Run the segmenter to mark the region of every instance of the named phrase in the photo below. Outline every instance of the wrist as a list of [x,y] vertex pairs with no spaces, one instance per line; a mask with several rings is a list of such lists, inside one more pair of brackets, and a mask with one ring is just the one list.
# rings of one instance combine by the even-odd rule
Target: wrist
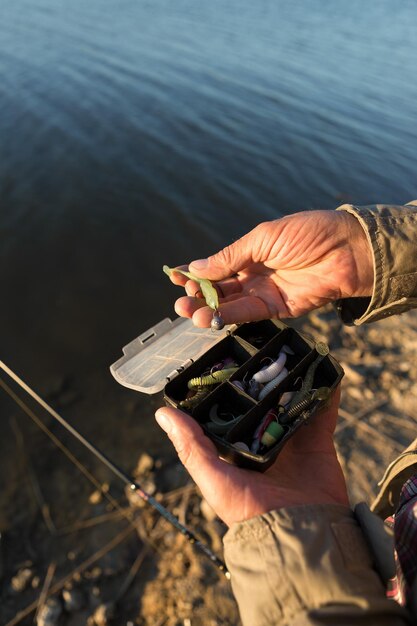
[[338,210],[339,219],[343,220],[343,228],[346,234],[346,244],[352,259],[353,270],[352,275],[346,277],[346,283],[343,289],[343,298],[367,297],[372,296],[374,285],[374,263],[370,238],[368,233],[354,214],[348,213],[341,206]]

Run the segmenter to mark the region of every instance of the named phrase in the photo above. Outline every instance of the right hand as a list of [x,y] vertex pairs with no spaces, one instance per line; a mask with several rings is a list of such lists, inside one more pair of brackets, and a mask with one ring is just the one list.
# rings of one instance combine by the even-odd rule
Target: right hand
[[[190,263],[188,270],[200,278],[207,278],[216,283],[220,289],[220,312],[226,324],[261,320],[277,317],[282,318],[297,317],[336,299],[371,295],[373,287],[373,263],[371,250],[366,235],[359,222],[353,215],[343,211],[312,211],[298,213],[276,220],[260,224],[243,237],[207,259]],[[198,283],[188,280],[175,272],[171,277],[175,284],[185,286],[188,296],[176,300],[175,310],[180,316],[191,317],[197,327],[209,327],[213,311],[206,306],[204,300],[193,297],[199,288]]]

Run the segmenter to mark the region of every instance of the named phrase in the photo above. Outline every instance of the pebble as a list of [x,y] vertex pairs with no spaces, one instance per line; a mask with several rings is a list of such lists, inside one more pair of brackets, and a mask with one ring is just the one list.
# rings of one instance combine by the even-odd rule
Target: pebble
[[39,576],[34,576],[31,582],[31,585],[33,589],[37,589],[39,587],[41,580]]
[[95,490],[95,491],[91,493],[88,500],[90,504],[95,505],[99,504],[102,501],[103,497],[101,491],[97,490]]
[[352,396],[355,399],[359,401],[363,401],[364,397],[364,395],[363,391],[364,391],[363,387],[359,388],[353,386],[349,386],[348,388],[347,386],[347,391],[351,397]]
[[107,626],[113,617],[115,613],[115,606],[111,603],[105,603],[107,604],[102,604],[97,607],[93,615],[92,620],[88,622],[96,626]]
[[41,607],[37,616],[36,622],[37,626],[57,626],[60,617],[62,612],[62,606],[59,600],[55,597],[51,597],[46,600],[45,604]]
[[84,573],[84,578],[91,580],[96,580],[100,578],[102,576],[103,572],[101,568],[97,566],[95,566],[90,570],[86,570]]
[[78,589],[63,589],[62,596],[65,610],[69,612],[74,612],[78,611],[83,607],[85,603],[85,599],[83,593]]
[[28,586],[33,577],[34,573],[31,568],[21,568],[17,573],[11,580],[11,588],[13,592],[18,593],[23,592]]
[[95,609],[102,604],[102,598],[101,591],[99,587],[95,585],[96,586],[93,586],[89,593],[89,605],[92,609],[96,610]]
[[154,459],[150,455],[145,452],[140,457],[137,463],[134,473],[135,476],[141,476],[146,473],[150,472],[154,467]]
[[155,480],[153,477],[149,477],[147,478],[141,482],[141,485],[142,489],[150,495],[154,495],[156,491],[156,485]]

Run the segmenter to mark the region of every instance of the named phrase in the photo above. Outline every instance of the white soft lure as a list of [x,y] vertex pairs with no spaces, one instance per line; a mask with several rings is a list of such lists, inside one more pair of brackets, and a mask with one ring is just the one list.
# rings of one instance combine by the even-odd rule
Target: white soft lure
[[282,370],[285,364],[287,359],[287,355],[285,352],[281,352],[278,359],[265,368],[255,373],[252,378],[259,383],[267,383],[278,376],[278,375]]
[[288,375],[288,370],[284,367],[281,371],[276,378],[274,378],[264,386],[260,393],[259,392],[258,401],[264,400],[262,399],[271,391],[278,386],[283,379]]
[[284,344],[281,349],[277,359],[269,365],[264,367],[253,375],[252,380],[253,380],[259,383],[267,383],[279,375],[285,364],[287,359],[287,355],[294,355],[294,352],[288,345]]

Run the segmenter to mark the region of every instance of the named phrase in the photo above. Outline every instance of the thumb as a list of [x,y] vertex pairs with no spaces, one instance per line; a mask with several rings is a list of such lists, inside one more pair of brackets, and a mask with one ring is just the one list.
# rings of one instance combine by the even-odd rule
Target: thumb
[[201,428],[195,420],[181,411],[171,408],[165,407],[158,410],[155,415],[156,420],[161,428],[165,431],[173,444],[178,454],[180,460],[183,464],[204,495],[209,491],[212,481],[221,469],[222,463],[218,457],[216,449],[214,445],[204,434]]
[[189,266],[189,271],[201,278],[208,278],[214,281],[225,279],[232,276],[254,262],[258,262],[261,258],[255,258],[256,252],[259,248],[256,244],[257,237],[256,228],[240,239],[219,251],[215,254],[205,259],[201,259],[191,262]]

